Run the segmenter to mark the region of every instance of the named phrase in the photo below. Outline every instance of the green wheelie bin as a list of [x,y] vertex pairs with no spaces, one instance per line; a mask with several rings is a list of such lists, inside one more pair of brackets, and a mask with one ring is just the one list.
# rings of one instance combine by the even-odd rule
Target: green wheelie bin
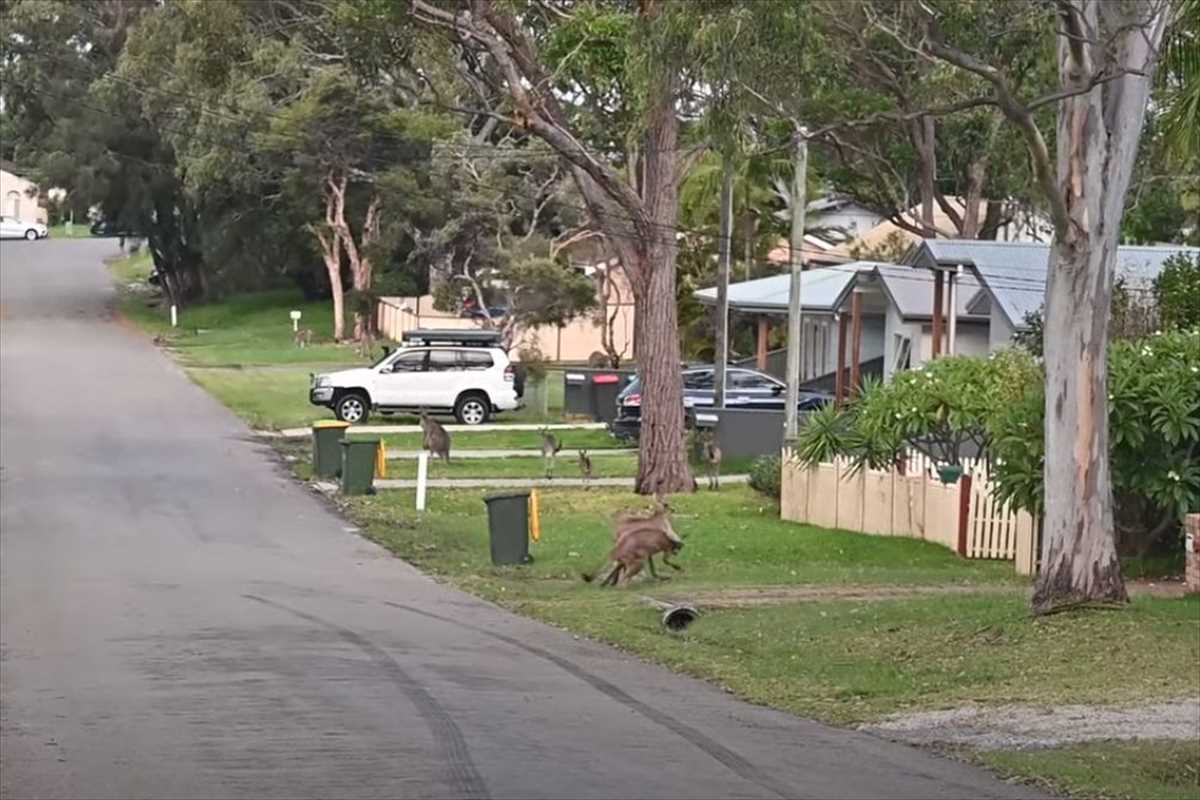
[[359,495],[370,494],[374,492],[373,484],[380,442],[378,438],[366,439],[344,440],[340,442],[341,452],[341,490],[344,495]]
[[530,494],[527,490],[491,495],[484,498],[488,513],[491,558],[494,565],[529,564],[533,559],[529,552],[529,500]]
[[342,455],[340,445],[350,424],[336,420],[320,420],[312,424],[312,461],[314,477],[335,478],[340,474]]

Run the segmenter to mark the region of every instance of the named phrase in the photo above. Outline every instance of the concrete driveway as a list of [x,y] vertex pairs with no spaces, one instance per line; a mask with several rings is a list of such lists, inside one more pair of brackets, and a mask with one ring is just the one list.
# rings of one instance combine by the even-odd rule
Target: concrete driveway
[[0,794],[7,798],[432,797],[793,797],[986,798],[1030,795],[971,768],[858,733],[833,729],[737,701],[721,691],[510,614],[435,582],[361,538],[281,472],[238,420],[192,383],[144,338],[114,318],[104,257],[116,253],[112,241],[52,241],[0,244],[0,734]]

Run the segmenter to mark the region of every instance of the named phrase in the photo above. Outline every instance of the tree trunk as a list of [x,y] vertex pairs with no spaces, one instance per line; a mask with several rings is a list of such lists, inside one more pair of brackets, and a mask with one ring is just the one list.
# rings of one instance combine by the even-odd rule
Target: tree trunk
[[676,270],[678,206],[675,153],[678,142],[678,121],[675,110],[676,76],[668,64],[655,64],[658,74],[651,80],[647,102],[644,169],[642,201],[649,223],[643,231],[639,249],[646,255],[635,267],[644,296],[636,307],[639,371],[642,384],[642,411],[636,491],[643,494],[665,494],[694,491],[695,484],[690,473],[685,446],[684,410],[676,296]]
[[[1046,286],[1044,342],[1046,385],[1044,486],[1046,500],[1042,564],[1032,601],[1034,612],[1044,613],[1062,605],[1085,601],[1128,601],[1116,549],[1108,452],[1107,341],[1117,246],[1124,203],[1146,109],[1154,58],[1165,24],[1163,8],[1152,14],[1149,2],[1122,4],[1076,0],[1062,11],[1065,34],[1059,41],[1059,73],[1063,86],[1082,86],[1099,66],[1138,71],[1059,102],[1057,138],[1057,221]],[[1088,44],[1081,32],[1105,29],[1112,35],[1109,51]]]
[[802,274],[803,270],[802,248],[805,228],[807,196],[808,143],[797,124],[795,147],[793,158],[793,181],[790,204],[792,209],[789,245],[790,274],[787,337],[787,351],[785,407],[785,437],[790,440],[797,436],[799,422],[798,418],[799,388],[804,345],[803,334]]

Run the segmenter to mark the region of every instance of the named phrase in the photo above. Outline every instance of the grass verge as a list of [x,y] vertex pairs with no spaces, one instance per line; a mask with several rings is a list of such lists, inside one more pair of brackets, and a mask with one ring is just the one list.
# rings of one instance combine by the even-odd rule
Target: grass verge
[[[1024,586],[1007,562],[963,561],[943,547],[918,541],[818,529],[779,521],[777,507],[744,487],[673,497],[675,527],[687,540],[678,560],[686,569],[663,582],[647,581],[627,590],[606,590],[581,582],[579,573],[600,567],[611,542],[610,515],[641,501],[626,492],[567,490],[541,491],[543,539],[533,547],[535,563],[523,568],[500,568],[489,565],[483,491],[432,491],[426,514],[413,512],[413,493],[400,491],[344,500],[345,510],[371,538],[421,568],[512,609],[617,646],[678,670],[720,683],[746,699],[834,723],[858,723],[898,712],[980,703],[1134,703],[1176,696],[1181,675],[1200,660],[1200,600],[1140,599],[1124,612],[1089,612],[1031,620]],[[810,601],[710,611],[682,635],[667,635],[642,595],[720,607],[724,598],[766,587],[775,592],[804,588]],[[889,599],[838,597],[847,586],[889,587]],[[951,587],[952,593],[895,597],[898,587]]]
[[1041,750],[979,753],[974,760],[1008,776],[1016,776],[1070,796],[1100,800],[1194,800],[1200,796],[1200,739],[1190,741],[1148,740],[1129,742],[1098,742]]

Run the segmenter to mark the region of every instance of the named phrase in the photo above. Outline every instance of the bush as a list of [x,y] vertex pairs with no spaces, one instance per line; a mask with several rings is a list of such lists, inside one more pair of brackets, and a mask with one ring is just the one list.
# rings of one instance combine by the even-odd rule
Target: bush
[[749,485],[757,491],[779,501],[781,494],[781,461],[779,455],[765,455],[759,457],[752,463],[749,474]]
[[1191,330],[1200,329],[1200,256],[1191,257],[1181,254],[1167,260],[1162,271],[1155,281],[1154,292],[1159,307],[1163,328],[1167,330]]
[[841,412],[829,407],[810,415],[794,446],[798,460],[807,466],[840,455],[850,457],[854,469],[887,467],[910,447],[943,464],[958,464],[965,455],[987,452],[991,438],[989,422],[997,407],[1020,396],[1021,388],[1039,376],[1035,359],[1023,350],[1013,349],[998,353],[989,358],[951,357],[934,360],[920,369],[898,373],[889,384],[868,383],[851,405]]
[[[1115,342],[1109,347],[1108,368],[1110,461],[1119,543],[1124,553],[1145,553],[1159,538],[1177,528],[1183,514],[1200,509],[1200,330],[1152,336],[1139,340]],[[1038,514],[1043,507],[1044,413],[1044,381],[1030,383],[1018,399],[998,410],[992,421],[993,475],[1001,497]]]

